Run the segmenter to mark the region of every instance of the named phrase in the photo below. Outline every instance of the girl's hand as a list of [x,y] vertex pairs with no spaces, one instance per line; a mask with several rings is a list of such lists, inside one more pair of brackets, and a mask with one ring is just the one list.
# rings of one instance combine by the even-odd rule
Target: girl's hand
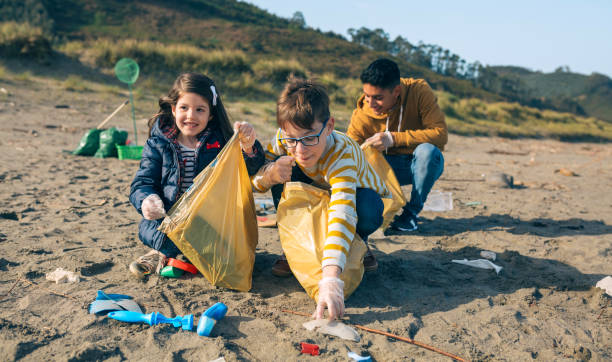
[[145,198],[142,203],[141,207],[142,213],[144,218],[148,220],[156,220],[165,217],[166,213],[164,207],[163,202],[160,197],[156,194],[151,194]]
[[245,153],[250,154],[253,152],[253,146],[255,142],[256,138],[256,134],[254,129],[249,123],[245,122],[234,122],[234,129],[236,133],[238,131],[240,144],[242,149]]

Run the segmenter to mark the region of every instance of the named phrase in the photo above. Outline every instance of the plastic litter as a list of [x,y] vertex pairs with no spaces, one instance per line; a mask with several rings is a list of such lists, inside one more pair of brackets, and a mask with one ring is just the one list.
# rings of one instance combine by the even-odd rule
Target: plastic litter
[[489,260],[484,259],[480,259],[470,260],[465,259],[461,260],[452,260],[453,263],[456,263],[470,266],[483,269],[493,269],[498,274],[503,268],[493,263]]
[[181,269],[168,265],[161,269],[160,274],[161,276],[169,278],[177,278],[181,277],[184,273],[185,272]]
[[346,340],[351,340],[356,342],[360,342],[360,336],[355,329],[335,320],[331,321],[324,319],[319,319],[317,320],[312,320],[305,323],[303,325],[306,329],[311,331],[318,329],[319,332],[324,334],[333,335]]
[[319,346],[315,344],[305,343],[307,342],[302,342],[300,343],[301,349],[301,353],[304,354],[309,354],[313,356],[319,355]]
[[492,251],[484,250],[480,252],[480,256],[484,258],[489,260],[494,261],[496,260],[496,253]]
[[208,361],[211,362],[224,362],[226,361],[224,357],[219,357],[219,358],[212,360]]
[[596,287],[603,289],[609,296],[612,296],[612,277],[610,276],[606,276],[606,277],[597,282]]
[[193,331],[194,321],[193,315],[177,316],[173,318],[169,318],[157,312],[146,314],[129,311],[116,311],[108,313],[107,317],[125,322],[134,323],[142,322],[153,326],[162,323],[171,324],[175,327],[180,327],[185,330]]
[[198,272],[197,268],[192,264],[176,259],[172,258],[168,258],[167,263],[168,266],[171,266],[179,269],[183,271],[188,272],[192,274],[197,274]]
[[482,202],[480,201],[474,201],[470,202],[466,202],[465,201],[464,206],[477,206],[482,204]]
[[348,353],[348,357],[353,360],[356,361],[363,362],[372,361],[372,360],[371,356],[361,356],[354,352],[350,351]]
[[452,192],[443,192],[439,190],[432,190],[428,196],[423,208],[424,211],[431,211],[438,212],[449,211],[453,209]]
[[228,308],[225,304],[221,302],[217,302],[203,313],[198,322],[197,329],[198,335],[203,336],[209,336],[213,328],[217,322],[224,318],[227,312]]
[[74,272],[68,271],[60,267],[54,271],[46,274],[46,280],[54,281],[58,284],[63,283],[70,283],[79,282],[80,278],[78,274]]
[[142,311],[137,303],[130,296],[119,294],[107,294],[100,290],[97,293],[96,300],[89,305],[89,314],[106,314],[112,311],[119,311],[124,310],[142,313]]

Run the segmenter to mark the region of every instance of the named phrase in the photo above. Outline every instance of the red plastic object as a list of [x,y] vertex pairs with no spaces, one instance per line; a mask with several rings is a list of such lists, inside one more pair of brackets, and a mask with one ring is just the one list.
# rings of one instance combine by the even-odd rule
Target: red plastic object
[[319,355],[319,346],[314,344],[304,343],[306,342],[302,342],[300,343],[301,347],[301,353],[305,354],[309,354],[313,356]]
[[198,272],[197,268],[193,265],[173,258],[168,258],[167,261],[167,265],[170,266],[180,269],[193,274],[197,274]]

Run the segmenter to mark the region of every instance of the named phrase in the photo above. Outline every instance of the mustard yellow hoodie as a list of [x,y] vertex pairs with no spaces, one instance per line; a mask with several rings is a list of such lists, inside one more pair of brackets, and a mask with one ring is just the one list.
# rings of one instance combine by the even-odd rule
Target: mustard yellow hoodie
[[[401,78],[401,89],[399,101],[388,114],[376,115],[370,107],[364,100],[365,94],[357,100],[357,107],[353,112],[348,129],[347,135],[360,144],[376,133],[386,132],[387,117],[389,117],[388,128],[394,140],[394,146],[388,149],[388,154],[411,154],[419,144],[430,143],[442,150],[447,142],[448,131],[444,115],[437,103],[437,97],[424,79]],[[402,114],[401,126],[399,123],[400,109]]]

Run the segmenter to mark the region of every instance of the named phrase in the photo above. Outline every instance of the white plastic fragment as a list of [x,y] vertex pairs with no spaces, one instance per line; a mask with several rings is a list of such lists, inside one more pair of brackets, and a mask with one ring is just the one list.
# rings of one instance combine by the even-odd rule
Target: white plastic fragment
[[452,262],[456,263],[470,266],[483,269],[493,269],[498,274],[503,269],[502,267],[495,264],[488,260],[484,259],[480,259],[470,260],[464,259],[462,260],[452,260]]
[[222,356],[216,359],[208,361],[210,362],[224,362],[226,361],[224,357]]
[[426,201],[423,207],[423,211],[429,211],[440,212],[453,210],[453,205],[452,192],[443,192],[439,190],[432,190],[428,196]]
[[55,281],[56,284],[63,283],[70,283],[79,282],[80,278],[78,274],[70,271],[65,270],[60,267],[54,271],[46,274],[46,279],[51,281]]
[[360,342],[360,337],[355,329],[337,321],[330,321],[326,319],[320,319],[316,320],[312,320],[303,324],[306,329],[311,331],[317,329],[320,333],[337,336],[338,337],[347,340],[351,340],[356,342]]
[[367,362],[372,361],[372,360],[371,356],[361,356],[354,352],[350,351],[348,353],[348,357],[353,360],[355,361],[362,362]]
[[597,282],[596,287],[603,289],[608,295],[612,296],[612,277],[610,276],[606,276],[606,277]]
[[496,253],[492,251],[484,250],[480,252],[480,256],[484,258],[489,260],[494,261],[496,260]]

